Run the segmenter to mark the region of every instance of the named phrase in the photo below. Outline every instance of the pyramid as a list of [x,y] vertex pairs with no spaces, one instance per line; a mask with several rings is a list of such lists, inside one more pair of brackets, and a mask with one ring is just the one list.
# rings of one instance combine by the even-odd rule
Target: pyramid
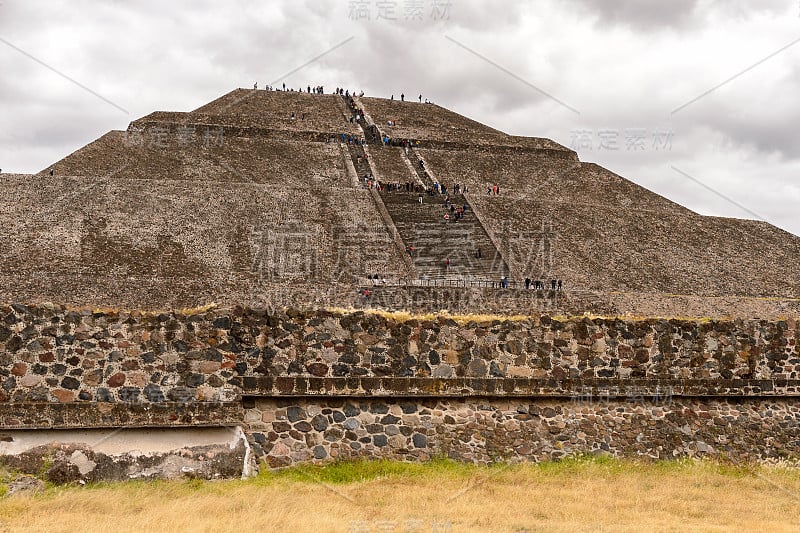
[[[208,303],[258,305],[287,290],[298,305],[320,305],[332,291],[353,291],[375,275],[392,283],[492,288],[504,277],[518,290],[524,279],[562,279],[566,291],[618,292],[716,297],[800,298],[800,267],[789,258],[800,257],[800,238],[764,222],[699,215],[593,163],[581,162],[575,152],[548,139],[512,136],[433,104],[294,92],[237,89],[191,112],[155,112],[132,122],[126,131],[112,131],[34,175],[2,175],[2,299],[9,301],[53,301],[77,305],[147,307],[184,307]],[[448,194],[429,194],[435,183],[447,185]]]

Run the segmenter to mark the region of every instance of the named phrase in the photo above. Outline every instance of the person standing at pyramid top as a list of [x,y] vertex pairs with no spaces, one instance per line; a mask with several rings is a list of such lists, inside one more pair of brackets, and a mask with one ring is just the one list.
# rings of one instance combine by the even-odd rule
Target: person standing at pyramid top
[[405,94],[401,93],[401,101],[404,101],[404,95]]

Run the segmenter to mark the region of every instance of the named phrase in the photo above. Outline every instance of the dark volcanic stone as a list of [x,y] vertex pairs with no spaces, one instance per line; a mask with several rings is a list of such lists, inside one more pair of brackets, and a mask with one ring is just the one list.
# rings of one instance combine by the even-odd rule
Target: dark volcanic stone
[[339,377],[346,376],[350,371],[350,366],[346,364],[337,363],[332,366],[333,371],[332,372],[334,377]]
[[288,431],[292,428],[291,427],[289,423],[281,421],[275,421],[277,422],[273,422],[273,427],[274,431],[280,433]]
[[496,361],[491,361],[490,368],[489,372],[491,377],[505,377],[505,371],[501,367]]
[[118,395],[120,400],[124,402],[137,403],[141,394],[141,390],[135,387],[122,387],[119,391]]
[[177,352],[182,353],[186,352],[188,349],[188,345],[184,342],[180,340],[177,340],[173,341],[173,347]]
[[334,442],[342,439],[345,434],[341,429],[332,427],[325,431],[324,436],[325,440],[330,442]]
[[483,359],[473,359],[469,364],[467,370],[467,375],[471,377],[485,377],[487,372],[486,363]]
[[328,423],[327,419],[324,415],[318,414],[312,419],[311,424],[313,428],[317,431],[324,431],[328,428]]
[[294,428],[299,431],[304,432],[308,432],[312,430],[313,429],[312,425],[308,422],[304,420],[302,420],[294,424]]
[[304,418],[304,413],[302,409],[298,406],[291,406],[287,408],[287,419],[291,422],[296,422]]
[[349,430],[353,430],[357,429],[360,425],[360,421],[356,418],[348,418],[350,419],[345,420],[343,424],[342,425],[345,429]]
[[373,414],[384,414],[388,413],[389,408],[387,404],[383,402],[374,402],[370,404],[370,412]]
[[385,416],[380,420],[381,425],[382,424],[396,424],[399,420],[400,422],[400,418],[390,414]]
[[70,390],[77,390],[80,386],[80,381],[74,377],[66,376],[61,382],[61,387]]
[[323,377],[327,375],[328,371],[328,366],[324,363],[319,362],[315,362],[307,365],[306,370],[311,374],[318,377]]
[[96,401],[101,402],[113,402],[114,400],[113,396],[107,388],[102,387],[97,389],[96,394]]
[[148,384],[143,390],[145,398],[151,402],[165,402],[165,396],[161,388],[154,384]]
[[203,384],[206,378],[201,374],[197,373],[191,373],[186,376],[186,386],[191,387],[196,387]]
[[15,335],[5,344],[5,348],[7,351],[14,352],[18,351],[22,346],[23,343],[21,338],[19,336]]
[[401,410],[402,408],[403,413],[407,414],[411,414],[416,412],[417,410],[417,404],[415,403],[409,402],[405,402],[400,404]]
[[212,324],[214,328],[223,329],[230,329],[231,325],[231,321],[229,317],[225,316],[223,317],[219,317],[214,320]]

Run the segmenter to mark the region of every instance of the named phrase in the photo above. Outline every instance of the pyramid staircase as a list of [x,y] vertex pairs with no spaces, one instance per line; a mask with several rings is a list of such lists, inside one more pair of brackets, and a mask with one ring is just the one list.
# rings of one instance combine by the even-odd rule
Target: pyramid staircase
[[[406,177],[396,176],[385,168],[376,173],[363,146],[349,143],[348,148],[360,181],[366,175],[379,176],[384,183],[403,183],[401,190],[382,189],[378,194],[412,260],[417,276],[423,280],[444,281],[448,280],[479,284],[499,283],[500,278],[508,275],[509,270],[497,248],[467,201],[463,194],[420,193],[413,190],[423,188],[433,191],[434,183],[429,174],[420,165],[420,158],[413,148],[408,148],[403,155],[416,173],[416,181],[408,192],[405,187]],[[375,150],[398,150],[382,146],[380,130],[362,114],[357,121],[365,133],[366,142]],[[458,221],[446,207],[446,197],[456,208],[466,206],[465,216]],[[347,108],[355,117],[356,113],[350,105],[353,99],[345,98]],[[445,213],[450,213],[449,220],[445,218]],[[355,100],[357,108],[361,103]],[[422,194],[422,204],[418,201]]]

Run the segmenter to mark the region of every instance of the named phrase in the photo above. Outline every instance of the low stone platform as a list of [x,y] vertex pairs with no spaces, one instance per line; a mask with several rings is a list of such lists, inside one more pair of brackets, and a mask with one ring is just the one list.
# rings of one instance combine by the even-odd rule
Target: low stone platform
[[209,479],[248,476],[253,472],[253,461],[244,434],[238,425],[227,428],[140,429],[122,428],[111,430],[0,430],[0,464],[19,472],[39,475],[54,483],[117,481],[136,479],[157,479],[194,478]]

